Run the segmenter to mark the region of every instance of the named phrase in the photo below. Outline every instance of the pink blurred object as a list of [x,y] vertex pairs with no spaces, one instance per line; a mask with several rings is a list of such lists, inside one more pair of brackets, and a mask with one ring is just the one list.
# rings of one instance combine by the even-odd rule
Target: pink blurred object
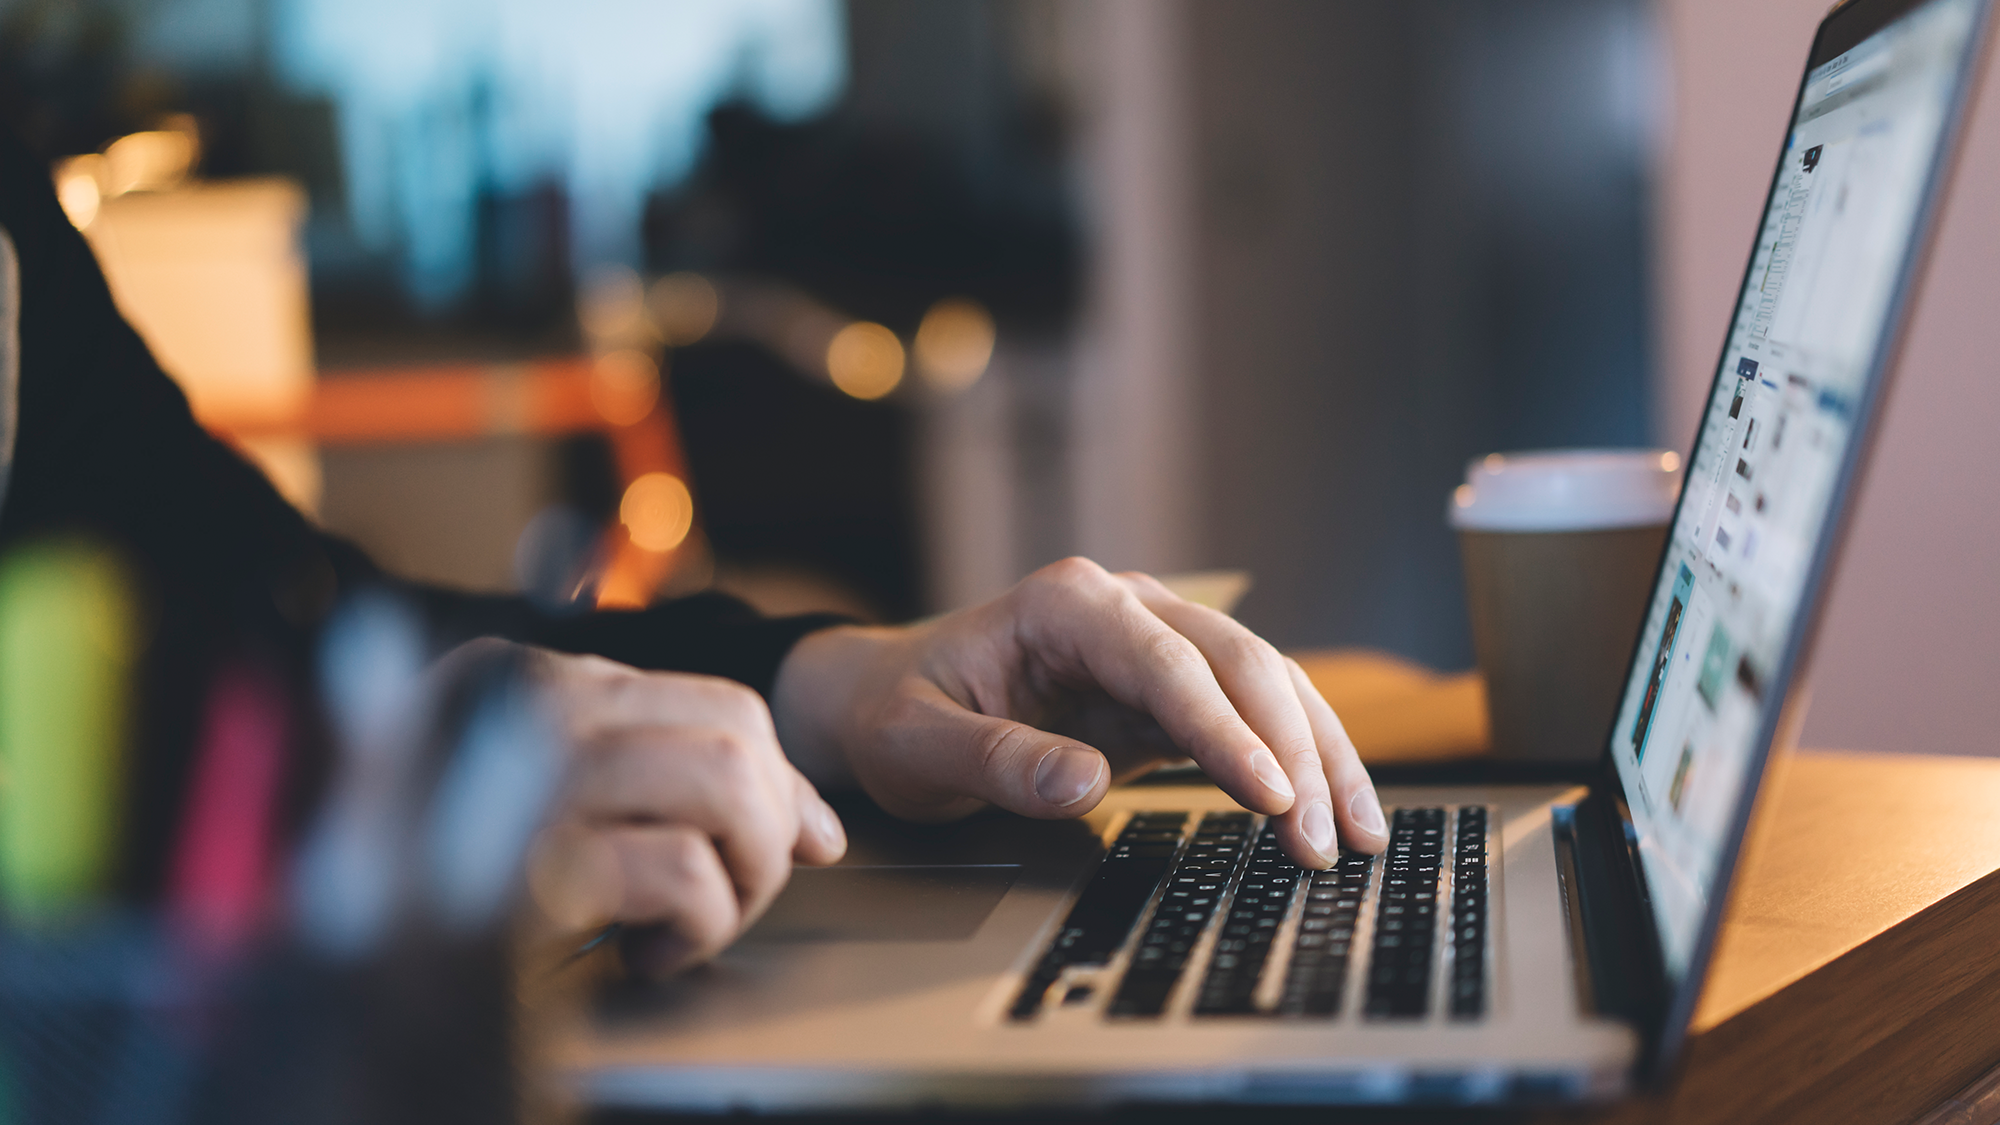
[[288,715],[283,689],[271,674],[239,661],[224,665],[212,684],[200,736],[194,773],[171,874],[169,908],[173,927],[194,953],[223,959],[241,949],[263,923],[273,866],[274,811],[283,765]]

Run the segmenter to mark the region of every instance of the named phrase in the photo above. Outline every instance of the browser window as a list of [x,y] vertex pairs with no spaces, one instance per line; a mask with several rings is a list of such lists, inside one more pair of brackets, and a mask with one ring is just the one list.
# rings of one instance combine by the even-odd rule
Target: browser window
[[1642,628],[1639,653],[1613,728],[1611,750],[1628,798],[1665,961],[1676,979],[1688,967],[1767,713],[1782,704],[1767,687],[1802,610],[1809,572],[1828,522],[1832,495],[1854,436],[1855,411],[1879,352],[1977,12],[1971,0],[1932,0],[1809,73],[1695,450],[1659,583]]

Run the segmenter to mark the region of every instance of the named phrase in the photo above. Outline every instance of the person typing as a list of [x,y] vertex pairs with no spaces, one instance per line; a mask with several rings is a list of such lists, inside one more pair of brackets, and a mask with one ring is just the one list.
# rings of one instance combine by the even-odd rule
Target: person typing
[[359,588],[386,586],[417,609],[432,653],[501,648],[520,659],[557,724],[564,750],[559,789],[541,841],[545,866],[583,897],[582,913],[637,929],[628,950],[639,970],[665,974],[714,956],[758,917],[783,887],[794,863],[831,864],[845,851],[843,827],[820,793],[856,787],[897,817],[944,822],[990,805],[1035,818],[1079,817],[1096,806],[1114,780],[1185,754],[1245,808],[1271,816],[1284,852],[1305,868],[1330,868],[1341,847],[1378,853],[1389,833],[1371,782],[1338,718],[1297,665],[1229,617],[1181,599],[1153,579],[1071,558],[1041,569],[995,600],[913,625],[867,628],[824,616],[770,619],[715,593],[667,601],[642,610],[554,615],[521,598],[473,594],[400,580],[290,507],[255,469],[197,425],[182,394],[119,314],[88,246],[62,214],[43,163],[18,138],[0,135],[0,274],[8,274],[0,339],[0,548],[83,526],[141,561],[162,602],[197,607],[306,652],[332,605]]

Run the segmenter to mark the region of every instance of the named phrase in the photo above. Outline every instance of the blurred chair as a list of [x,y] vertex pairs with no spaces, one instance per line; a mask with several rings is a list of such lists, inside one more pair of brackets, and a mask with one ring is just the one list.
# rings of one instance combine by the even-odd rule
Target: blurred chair
[[622,492],[616,520],[602,532],[593,571],[600,608],[644,606],[672,574],[694,527],[693,501],[686,483],[685,463],[671,410],[661,396],[658,367],[643,352],[619,351],[593,357],[552,358],[505,364],[447,364],[329,373],[291,416],[204,417],[204,423],[220,435],[247,448],[267,441],[303,441],[323,444],[440,443],[519,435],[549,437],[601,432],[610,446]]
[[514,364],[444,364],[340,373],[320,382],[314,368],[307,269],[299,238],[307,204],[300,186],[282,178],[203,182],[188,179],[200,153],[197,130],[188,120],[173,127],[121,137],[101,152],[67,159],[54,172],[64,210],[93,247],[119,307],[187,395],[198,421],[257,463],[284,496],[308,515],[317,515],[324,486],[318,450],[325,445],[450,443],[505,436],[557,437],[601,432],[610,446],[622,496],[616,519],[600,533],[584,582],[594,582],[599,606],[643,606],[670,575],[695,522],[684,459],[669,406],[661,399],[659,366],[641,347],[600,348],[592,358],[544,359]]

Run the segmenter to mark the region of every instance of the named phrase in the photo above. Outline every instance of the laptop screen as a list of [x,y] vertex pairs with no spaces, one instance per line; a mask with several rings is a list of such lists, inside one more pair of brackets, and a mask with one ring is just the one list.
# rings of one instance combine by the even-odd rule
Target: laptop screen
[[1772,683],[1798,629],[1819,548],[1830,527],[1835,489],[1857,436],[1857,412],[1876,368],[1976,24],[1975,0],[1930,0],[1809,72],[1697,441],[1675,525],[1611,737],[1611,751],[1625,790],[1667,969],[1677,981],[1687,970],[1762,744],[1780,699]]

